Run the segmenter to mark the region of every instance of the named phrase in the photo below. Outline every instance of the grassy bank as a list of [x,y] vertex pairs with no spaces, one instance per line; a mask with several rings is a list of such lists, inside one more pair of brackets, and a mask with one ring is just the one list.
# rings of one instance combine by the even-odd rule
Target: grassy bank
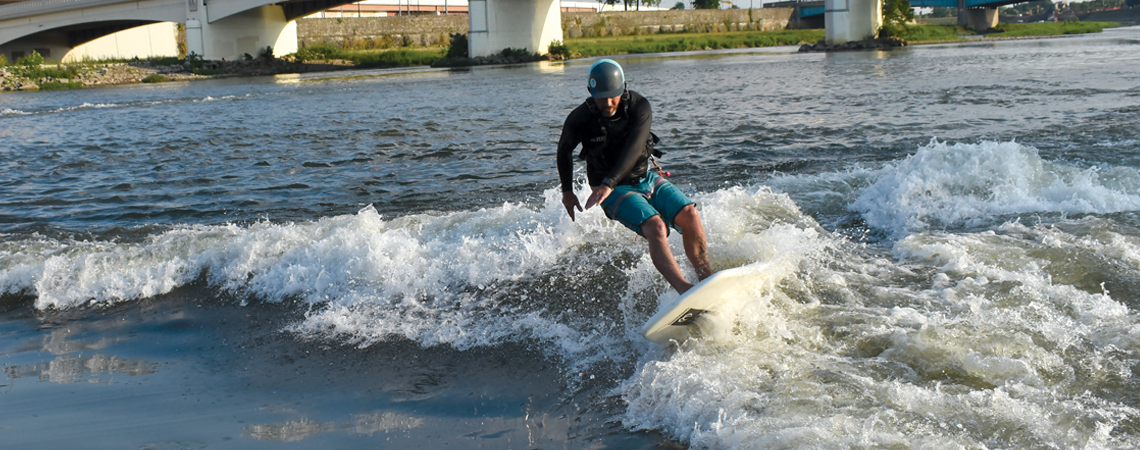
[[971,35],[971,32],[963,28],[951,25],[947,26],[939,25],[920,25],[916,26],[907,26],[908,33],[905,38],[909,43],[913,44],[925,42],[939,41],[964,40],[966,36]]
[[824,38],[824,29],[813,30],[787,30],[767,32],[751,31],[716,33],[690,33],[569,39],[564,44],[571,57],[588,57],[608,55],[688,51],[712,49],[767,47],[815,42]]
[[1005,30],[1003,33],[987,34],[987,36],[1039,36],[1096,33],[1102,32],[1104,28],[1110,28],[1122,26],[1114,22],[1087,22],[1067,21],[1065,22],[1052,22],[1013,24],[1000,23],[997,28]]
[[[785,30],[770,32],[746,31],[742,32],[665,34],[646,36],[622,36],[572,39],[551,49],[551,53],[564,58],[574,58],[624,54],[670,52],[718,49],[764,47],[799,44],[818,41],[824,37],[824,30]],[[386,49],[344,49],[327,44],[301,48],[291,57],[299,62],[341,62],[364,68],[396,67],[420,65],[431,65],[445,58],[449,53],[447,48],[390,50]],[[505,49],[503,55],[510,56],[512,49]],[[466,39],[456,41],[465,47]],[[467,54],[464,50],[455,54]]]
[[30,86],[34,80],[35,89],[46,90],[54,90],[73,89],[82,87],[82,82],[72,81],[81,76],[84,68],[59,64],[53,66],[44,64],[43,56],[33,50],[30,55],[18,59],[12,64],[2,55],[0,55],[0,90],[13,90],[28,85]]
[[348,49],[340,48],[330,45],[318,45],[299,49],[294,55],[295,60],[299,62],[334,61],[344,61],[361,68],[378,68],[428,65],[444,57],[447,52],[447,48],[405,49],[394,50],[384,49]]
[[[625,54],[652,53],[720,49],[765,47],[811,43],[824,39],[824,29],[788,30],[769,32],[746,31],[742,32],[669,34],[568,39],[564,44],[567,56],[573,58]],[[1120,24],[1109,22],[1073,22],[1060,22],[1019,24],[999,24],[998,29],[1003,31],[985,33],[984,37],[1017,37],[1096,33]],[[982,35],[974,31],[951,25],[920,25],[908,27],[909,33],[905,38],[911,44],[975,39]]]
[[1120,24],[1113,22],[1082,22],[1070,21],[1068,22],[1050,22],[1015,24],[1000,23],[994,30],[981,34],[971,30],[952,25],[920,25],[907,27],[909,33],[905,38],[910,44],[919,44],[927,42],[940,42],[975,39],[979,36],[990,38],[1048,36],[1094,33],[1102,32],[1105,28],[1120,27]]

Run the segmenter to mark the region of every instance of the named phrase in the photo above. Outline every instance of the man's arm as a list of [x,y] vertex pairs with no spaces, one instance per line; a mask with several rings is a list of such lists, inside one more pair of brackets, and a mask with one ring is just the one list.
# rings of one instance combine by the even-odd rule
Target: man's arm
[[562,192],[573,192],[573,166],[572,153],[579,143],[573,132],[568,131],[565,124],[557,148],[557,165]]
[[574,120],[577,109],[567,117],[564,123],[557,150],[557,163],[562,193],[562,202],[573,222],[575,218],[575,209],[582,212],[582,208],[577,197],[573,191],[573,150],[580,144],[580,139],[575,131],[575,125]]

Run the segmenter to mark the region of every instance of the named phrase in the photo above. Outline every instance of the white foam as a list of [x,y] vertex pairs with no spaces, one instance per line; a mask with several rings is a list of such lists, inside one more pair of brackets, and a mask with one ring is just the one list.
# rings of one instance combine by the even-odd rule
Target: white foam
[[[1083,393],[1092,377],[1103,390],[1125,391],[1132,376],[1128,355],[1140,350],[1140,321],[1110,294],[1058,282],[1047,272],[1077,253],[1140,269],[1140,244],[1108,219],[1084,219],[1055,226],[1028,227],[1014,222],[983,232],[951,234],[930,231],[910,234],[895,243],[892,258],[821,229],[786,196],[762,187],[733,187],[695,196],[706,224],[714,267],[749,266],[758,272],[752,293],[710,318],[714,331],[677,349],[658,348],[636,333],[659,304],[676,297],[653,268],[644,243],[594,209],[568,220],[556,190],[547,191],[542,206],[506,204],[470,211],[385,218],[372,209],[310,222],[177,227],[138,243],[63,241],[38,236],[0,243],[0,291],[35,295],[38,308],[63,308],[147,298],[204,277],[216,289],[259,301],[296,301],[312,304],[312,312],[289,329],[303,335],[371,346],[396,337],[461,349],[507,342],[536,342],[558,360],[571,386],[613,364],[633,372],[613,391],[628,405],[617,418],[630,429],[655,429],[697,448],[1037,447],[1128,447],[1137,441],[1113,430],[1140,412],[1113,399]],[[621,271],[613,285],[596,275],[609,266]],[[671,238],[678,257],[680,235]]]
[[987,224],[996,216],[1032,213],[1107,213],[1140,209],[1140,171],[1126,167],[1108,169],[1071,167],[1042,159],[1035,148],[1013,142],[983,142],[976,144],[955,144],[933,141],[903,160],[879,170],[874,182],[851,203],[850,208],[861,214],[869,225],[902,236],[909,232]]
[[[547,274],[565,272],[555,290],[582,290],[581,301],[627,302],[630,306],[669,290],[646,256],[623,274],[633,280],[626,292],[608,292],[606,286],[578,286],[574,281],[576,272],[589,271],[624,254],[646,254],[646,246],[631,233],[607,219],[597,209],[580,214],[576,223],[566,217],[558,192],[550,190],[540,210],[512,203],[482,210],[442,214],[421,214],[385,220],[371,206],[355,214],[299,223],[204,226],[179,226],[139,242],[77,242],[35,237],[7,243],[0,252],[0,290],[36,296],[37,308],[62,308],[127,301],[163,294],[203,277],[215,288],[240,296],[274,302],[292,299],[321,306],[292,330],[368,346],[397,335],[428,345],[446,344],[462,348],[514,339],[536,338],[553,343],[570,354],[585,353],[635,329],[645,317],[641,313],[625,319],[639,323],[615,330],[610,322],[543,305],[546,286],[532,285]],[[725,256],[746,261],[763,253],[745,237],[731,246],[713,233]],[[755,195],[736,191],[723,193],[713,204]],[[709,224],[713,231],[732,225],[713,220]],[[729,222],[739,215],[716,212]],[[533,301],[519,300],[533,295]]]
[[1118,141],[1109,140],[1098,142],[1093,145],[1100,147],[1111,147],[1116,148],[1118,147],[1126,149],[1129,148],[1133,148],[1140,144],[1140,140],[1130,139],[1126,139]]
[[[935,232],[914,233],[895,243],[893,260],[824,232],[811,236],[808,227],[770,226],[778,257],[755,264],[776,279],[745,300],[728,334],[690,341],[676,350],[647,353],[638,363],[636,372],[614,391],[628,404],[619,418],[629,429],[656,429],[695,448],[979,448],[992,447],[1135,448],[1138,438],[1120,430],[1140,412],[1125,401],[1131,389],[1133,354],[1140,349],[1140,318],[1106,292],[1083,290],[1071,284],[1059,283],[1045,269],[1079,258],[1111,266],[1122,260],[1134,265],[1138,247],[1111,220],[1088,218],[1058,226],[1029,227],[1013,222],[985,232],[952,234]],[[1107,393],[1095,395],[1086,392],[1090,377]],[[779,259],[794,262],[790,271],[779,270]],[[1074,270],[1092,273],[1097,266]]]
[[200,99],[192,100],[194,102],[210,102],[226,100],[231,100],[239,98],[248,98],[253,96],[253,94],[246,94],[242,96],[234,95],[225,95],[217,97],[209,96]]
[[[383,218],[370,206],[353,215],[330,217],[313,222],[176,227],[139,242],[64,241],[35,236],[0,246],[0,291],[34,295],[37,309],[62,308],[136,300],[163,294],[202,278],[216,289],[239,296],[273,302],[292,300],[316,305],[305,320],[289,328],[295,332],[367,346],[399,336],[426,345],[450,345],[460,349],[512,340],[541,339],[566,358],[568,371],[585,370],[597,360],[630,358],[649,346],[636,333],[657,303],[673,294],[651,263],[644,242],[594,209],[570,221],[561,204],[561,193],[551,189],[539,209],[511,203],[474,211]],[[798,242],[818,232],[812,225],[803,230],[782,221],[810,223],[787,197],[761,188],[733,188],[697,198],[704,210],[716,267],[725,267],[779,259],[783,254],[777,241]],[[592,274],[633,254],[632,264],[619,267],[624,285],[582,284],[580,274]],[[673,233],[673,247],[689,277],[695,277],[680,248],[680,234]],[[615,318],[597,314],[615,307],[623,314]],[[553,297],[569,297],[558,304],[546,304]]]
[[[1084,381],[1073,378],[1074,372],[1091,371],[1106,379],[1103,385],[1126,390],[1131,374],[1129,359],[1109,356],[1118,349],[1135,350],[1136,318],[1108,296],[1053,284],[1037,270],[995,267],[976,256],[968,261],[955,261],[983,248],[1001,254],[1028,243],[977,246],[968,237],[919,235],[900,242],[899,253],[933,244],[924,254],[956,269],[941,274],[939,283],[926,290],[909,282],[892,289],[890,281],[909,277],[907,264],[862,257],[855,247],[836,243],[800,262],[798,271],[748,300],[751,308],[740,314],[730,338],[691,340],[674,352],[648,353],[636,370],[616,391],[629,405],[619,418],[629,429],[656,429],[695,448],[767,449],[772,448],[980,448],[995,444],[1014,447],[1125,448],[1137,445],[1136,437],[1111,432],[1140,412],[1127,404],[1082,393]],[[997,239],[994,234],[982,234],[978,241]],[[821,245],[826,239],[803,241]]]
[[84,109],[97,109],[112,108],[122,106],[122,105],[114,103],[91,103],[85,102],[77,106],[75,106],[62,108],[58,111],[68,111]]
[[141,107],[176,104],[189,102],[194,103],[201,103],[254,97],[254,94],[247,94],[243,95],[227,95],[215,97],[211,96],[207,96],[202,98],[152,100],[123,103],[98,103],[84,102],[78,105],[67,106],[44,110],[27,112],[8,108],[0,109],[0,116],[26,115],[52,113],[63,113],[93,109],[121,108],[126,107]]

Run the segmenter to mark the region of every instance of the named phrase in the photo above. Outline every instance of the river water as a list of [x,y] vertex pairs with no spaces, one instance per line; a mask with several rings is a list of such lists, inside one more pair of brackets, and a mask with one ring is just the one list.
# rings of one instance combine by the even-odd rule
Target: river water
[[1140,27],[1066,38],[920,46],[886,52],[799,54],[791,48],[620,57],[632,88],[651,99],[669,178],[700,204],[714,269],[744,266],[755,272],[748,291],[707,320],[705,334],[678,347],[659,347],[639,337],[640,325],[675,294],[653,268],[644,243],[594,209],[571,223],[560,205],[553,154],[563,118],[585,98],[586,61],[450,70],[378,70],[0,95],[0,421],[0,443],[51,448],[505,448],[1136,448],[1140,440],[1140,111]]

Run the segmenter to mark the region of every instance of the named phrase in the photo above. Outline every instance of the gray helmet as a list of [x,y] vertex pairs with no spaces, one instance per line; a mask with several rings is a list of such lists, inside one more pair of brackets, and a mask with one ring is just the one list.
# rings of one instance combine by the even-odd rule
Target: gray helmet
[[589,72],[588,89],[593,98],[610,98],[620,96],[625,92],[626,84],[623,70],[618,63],[610,59],[603,59],[594,63],[591,67]]

